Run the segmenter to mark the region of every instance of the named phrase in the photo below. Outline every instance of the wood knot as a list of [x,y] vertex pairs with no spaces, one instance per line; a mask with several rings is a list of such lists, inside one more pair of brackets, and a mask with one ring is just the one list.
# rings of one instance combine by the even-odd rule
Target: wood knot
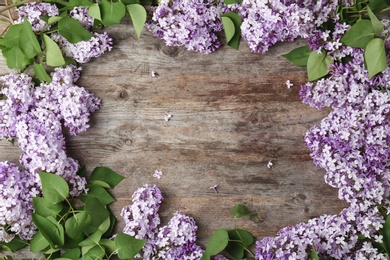
[[162,52],[166,55],[172,57],[177,57],[179,54],[179,48],[174,46],[165,46],[162,48]]
[[126,99],[128,97],[128,93],[124,90],[119,93],[119,97],[122,99]]

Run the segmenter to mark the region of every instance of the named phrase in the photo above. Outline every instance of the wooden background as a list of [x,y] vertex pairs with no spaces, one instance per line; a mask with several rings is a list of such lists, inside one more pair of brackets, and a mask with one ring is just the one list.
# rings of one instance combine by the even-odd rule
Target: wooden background
[[[323,178],[324,171],[314,165],[303,142],[304,133],[328,114],[329,110],[319,111],[301,103],[299,96],[299,85],[305,82],[305,70],[294,66],[280,56],[301,45],[304,41],[276,45],[265,55],[251,54],[245,43],[241,42],[240,52],[225,46],[213,54],[207,55],[187,51],[183,48],[165,46],[164,42],[144,31],[139,42],[129,24],[107,28],[115,43],[114,49],[100,58],[85,65],[79,85],[84,87],[102,99],[102,108],[92,115],[90,130],[75,137],[67,136],[68,154],[85,165],[90,173],[97,166],[106,166],[127,177],[112,193],[118,201],[111,205],[118,218],[117,230],[123,229],[123,222],[119,215],[121,208],[131,202],[131,195],[139,186],[157,183],[165,198],[160,213],[164,224],[177,210],[194,217],[199,227],[198,237],[199,244],[204,246],[213,232],[219,228],[233,228],[233,218],[229,213],[230,208],[239,203],[260,214],[260,222],[243,219],[237,222],[239,227],[250,231],[259,239],[268,236],[274,236],[279,229],[325,214],[337,214],[346,205],[337,199],[337,191],[324,183]],[[0,160],[17,162],[21,150],[3,140],[0,144]],[[159,180],[152,176],[156,169],[162,170],[164,176]],[[164,116],[167,112],[173,116],[169,122],[164,122]],[[285,83],[288,78],[295,85],[289,90]],[[3,60],[1,64],[2,75],[8,71]],[[218,194],[208,188],[213,185],[218,185]],[[270,159],[275,164],[271,170],[266,166]],[[152,79],[151,71],[157,72],[159,76]],[[25,250],[20,258],[30,256]]]

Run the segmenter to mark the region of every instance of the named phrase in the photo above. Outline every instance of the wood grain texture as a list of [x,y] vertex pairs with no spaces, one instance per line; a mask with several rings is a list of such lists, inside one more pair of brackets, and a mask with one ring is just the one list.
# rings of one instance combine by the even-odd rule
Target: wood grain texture
[[[131,195],[139,187],[147,183],[157,183],[165,197],[161,212],[162,220],[165,224],[175,211],[181,211],[195,218],[199,226],[199,243],[204,246],[211,234],[218,228],[232,228],[233,220],[228,209],[241,202],[250,209],[259,213],[261,221],[257,223],[246,219],[238,221],[238,227],[249,230],[259,239],[266,236],[274,236],[280,228],[298,223],[323,214],[337,214],[346,204],[338,200],[337,191],[324,183],[323,178],[324,170],[315,167],[303,142],[303,137],[307,130],[327,115],[329,110],[319,111],[302,104],[299,98],[299,85],[305,82],[305,70],[295,67],[279,55],[285,53],[303,44],[303,41],[276,45],[265,55],[251,54],[243,41],[239,52],[225,46],[213,54],[207,55],[190,52],[182,48],[164,46],[164,42],[144,32],[138,42],[130,25],[124,24],[107,29],[115,42],[114,49],[100,58],[85,65],[79,85],[84,87],[102,99],[102,108],[92,115],[90,130],[75,137],[66,135],[68,154],[86,166],[89,172],[96,166],[107,166],[127,177],[112,193],[119,200],[111,205],[118,218],[117,230],[123,229],[123,222],[119,215],[121,208],[131,202]],[[16,162],[20,153],[19,148],[2,141],[0,145],[0,159]],[[156,169],[162,170],[164,176],[159,180],[152,176]],[[288,78],[295,85],[288,90],[285,83]],[[169,122],[164,122],[164,116],[167,112],[173,116]],[[213,185],[218,185],[218,194],[208,188]],[[275,164],[272,169],[266,168],[270,159]],[[151,78],[151,71],[157,72],[159,77]],[[3,73],[7,71],[3,62],[0,69]]]

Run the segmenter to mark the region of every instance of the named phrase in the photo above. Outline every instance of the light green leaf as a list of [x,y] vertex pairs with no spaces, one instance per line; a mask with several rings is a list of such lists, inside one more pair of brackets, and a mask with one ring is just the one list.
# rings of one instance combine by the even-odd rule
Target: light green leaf
[[233,12],[230,12],[223,14],[222,17],[226,17],[230,19],[233,22],[234,26],[234,36],[228,41],[228,45],[233,48],[236,49],[238,49],[241,35],[241,27],[242,21],[238,14]]
[[5,38],[0,39],[0,45],[10,48],[17,47],[19,47],[19,40],[20,30],[21,30],[23,25],[21,24],[16,24],[14,25],[13,25],[9,28],[4,37]]
[[310,254],[310,259],[313,260],[319,260],[318,254],[317,253],[315,249],[313,248]]
[[122,181],[125,177],[122,176],[118,174],[112,170],[106,167],[96,167],[91,174],[91,181],[101,181],[107,183],[112,188],[113,188]]
[[86,41],[92,38],[93,34],[83,27],[83,25],[78,21],[77,20],[70,17],[65,17],[59,21],[58,24],[58,28],[59,34],[63,36],[68,41],[73,44],[77,43],[81,41]]
[[212,236],[209,241],[207,245],[206,249],[201,259],[202,260],[210,259],[211,256],[216,255],[223,251],[227,246],[229,241],[229,236],[227,230],[223,229],[218,229]]
[[61,20],[62,19],[64,18],[60,16],[53,16],[49,17],[47,24],[48,22],[48,24],[52,24],[57,22]]
[[59,47],[56,42],[55,42],[48,36],[44,34],[45,35],[43,35],[46,48],[46,61],[47,65],[55,67],[64,65],[65,63],[62,53]]
[[81,198],[82,201],[85,201],[90,198],[96,198],[100,201],[102,205],[107,205],[115,201],[115,199],[108,193],[106,189],[105,189],[100,186],[92,185],[88,185],[89,190],[87,194],[83,194]]
[[14,68],[24,70],[32,61],[25,56],[19,47],[15,47],[13,48],[7,48],[3,50],[2,51],[4,57],[6,61],[8,67],[12,69]]
[[30,59],[35,57],[37,54],[42,52],[40,45],[37,39],[35,34],[32,29],[32,27],[29,21],[25,18],[19,33],[19,44],[20,48],[25,56]]
[[146,241],[147,240],[139,240],[132,237],[128,235],[123,233],[119,233],[115,238],[114,241],[118,251],[118,255],[119,259],[129,259],[134,257],[143,247]]
[[235,27],[233,22],[229,17],[225,17],[221,16],[224,29],[226,40],[227,43],[232,39],[235,33]]
[[65,230],[67,234],[70,238],[77,239],[83,236],[84,232],[89,226],[91,222],[92,218],[91,215],[86,212],[82,211],[82,212],[76,214],[68,219],[65,223]]
[[98,230],[92,234],[86,238],[86,239],[79,243],[80,246],[85,247],[91,247],[99,244],[99,242],[103,234],[103,232],[99,230]]
[[62,254],[63,259],[64,258],[75,259],[79,259],[79,258],[81,254],[81,252],[79,248],[73,248],[66,251],[66,252]]
[[312,51],[311,51],[309,46],[303,46],[295,49],[286,54],[282,55],[284,57],[291,62],[296,65],[302,67],[306,67],[308,59]]
[[371,10],[369,6],[367,6],[367,12],[369,17],[371,21],[371,23],[375,32],[376,37],[377,36],[380,36],[384,30],[384,26],[382,22],[380,22],[376,16]]
[[385,49],[385,45],[384,41],[380,38],[375,38],[368,43],[366,49],[365,47],[364,55],[365,61],[369,74],[370,78],[387,68],[386,54]]
[[93,18],[100,21],[102,20],[101,15],[101,13],[100,8],[98,3],[94,3],[90,6],[89,6],[88,10],[88,14]]
[[224,0],[224,3],[227,4],[233,4],[240,3],[243,1],[241,0]]
[[44,64],[38,63],[40,64],[35,64],[33,69],[36,76],[37,76],[40,81],[45,82],[46,82],[50,83],[52,80],[51,78],[46,71],[43,65]]
[[115,244],[114,240],[108,239],[101,239],[99,243],[100,243],[100,245],[104,246],[108,254],[111,255],[113,252],[117,250],[117,248]]
[[84,253],[83,252],[83,256],[88,256],[92,258],[93,259],[98,260],[103,259],[103,258],[105,255],[105,251],[101,246],[97,245],[96,245],[92,247]]
[[126,11],[125,5],[123,3],[119,2],[110,2],[106,0],[102,0],[100,4],[100,7],[102,22],[105,26],[116,24],[119,24],[121,20],[125,15]]
[[365,48],[369,41],[370,41],[374,38],[375,32],[375,31],[370,20],[361,20],[357,22],[346,32],[346,34],[342,37],[341,42],[344,44],[348,46],[359,48]]
[[318,79],[328,74],[328,66],[332,63],[333,63],[332,57],[325,54],[327,53],[323,52],[322,51],[319,55],[316,51],[313,51],[310,55],[308,59],[307,67],[308,79],[309,81],[313,81]]
[[34,197],[33,200],[34,207],[35,213],[44,217],[50,216],[55,217],[60,213],[63,208],[63,204],[61,203],[52,203],[51,199],[40,197]]
[[49,242],[48,241],[42,234],[39,230],[38,230],[36,234],[35,234],[30,242],[30,251],[34,253],[40,252],[41,251],[50,246]]
[[63,201],[68,196],[69,192],[69,188],[67,182],[61,177],[55,174],[48,173],[44,172],[39,172],[40,179],[42,184],[42,192],[45,198],[53,203],[58,203]]
[[130,15],[138,40],[140,37],[141,33],[146,21],[147,15],[145,8],[145,7],[139,4],[130,4],[132,5],[127,5],[126,8]]
[[34,214],[33,212],[32,217],[34,223],[42,234],[45,239],[47,240],[52,248],[58,248],[58,247],[63,245],[64,243],[64,231],[63,226],[58,223],[53,217],[49,216],[46,218],[35,213]]

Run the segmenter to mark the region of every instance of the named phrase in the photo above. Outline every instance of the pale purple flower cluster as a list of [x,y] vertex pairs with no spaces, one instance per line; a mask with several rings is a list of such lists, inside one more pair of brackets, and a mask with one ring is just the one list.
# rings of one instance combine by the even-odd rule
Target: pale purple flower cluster
[[242,36],[247,42],[252,52],[260,53],[265,53],[269,47],[280,41],[292,41],[298,37],[307,38],[312,30],[321,25],[325,22],[336,18],[330,14],[333,14],[338,4],[338,0],[315,1],[309,0],[291,1],[269,0],[244,0],[238,8],[238,12],[242,18],[243,22],[241,26]]
[[10,242],[17,234],[20,238],[30,240],[35,233],[35,228],[32,223],[31,213],[33,206],[30,200],[29,192],[26,188],[26,184],[30,182],[30,175],[23,171],[21,173],[16,165],[8,162],[0,162],[0,237],[0,241]]
[[[0,77],[3,87],[0,92],[4,99],[0,100],[0,138],[17,139],[17,143],[21,149],[20,163],[23,169],[21,173],[13,169],[14,165],[3,163],[2,169],[5,175],[7,164],[10,168],[9,172],[14,174],[14,178],[19,178],[18,185],[9,186],[13,179],[6,177],[0,179],[0,186],[5,184],[4,192],[0,194],[0,202],[22,205],[22,207],[15,206],[10,212],[16,216],[20,215],[21,221],[1,222],[2,229],[11,231],[26,238],[31,234],[30,226],[31,218],[25,216],[32,208],[32,197],[40,195],[41,186],[38,171],[44,171],[54,173],[63,177],[69,183],[71,196],[77,196],[85,190],[86,180],[76,174],[79,168],[78,162],[66,155],[65,139],[62,133],[62,122],[69,128],[71,134],[76,134],[86,130],[90,114],[99,108],[100,101],[84,89],[74,84],[79,77],[80,69],[72,65],[65,68],[57,68],[52,74],[52,83],[43,83],[36,87],[29,76],[23,73],[19,74],[13,73]],[[9,236],[2,232],[4,236],[0,236],[0,241],[9,240]],[[0,212],[0,217],[8,216],[4,212]],[[8,197],[14,192],[14,196]],[[20,225],[24,226],[25,231]]]
[[152,21],[145,26],[152,31],[154,35],[165,40],[168,46],[184,46],[189,50],[208,54],[219,48],[221,44],[216,34],[223,29],[218,7],[220,1],[204,0],[206,1],[190,0],[179,0],[175,1],[169,0],[162,0],[156,10],[154,11]]
[[190,260],[200,259],[204,251],[196,244],[196,235],[197,227],[193,218],[186,216],[177,211],[166,226],[158,228],[160,222],[160,218],[158,212],[163,199],[161,192],[156,185],[150,186],[146,184],[135,192],[132,197],[132,204],[123,208],[121,214],[126,224],[122,232],[133,236],[138,239],[146,239],[147,241],[142,251],[138,257],[143,257],[143,259],[169,259],[175,260],[177,259]]
[[[79,42],[74,44],[67,41],[64,37],[57,33],[51,34],[51,38],[58,43],[63,53],[67,56],[74,59],[77,63],[85,63],[89,62],[93,58],[97,58],[106,52],[112,50],[113,40],[109,36],[107,32],[99,33],[93,32],[93,37],[88,40]],[[70,17],[71,17],[79,21],[86,29],[90,29],[93,24],[93,18],[88,15],[88,10],[84,7],[74,7],[70,12]]]
[[50,29],[51,25],[47,24],[41,17],[45,16],[49,17],[54,16],[59,16],[59,11],[56,5],[53,5],[49,3],[39,3],[31,2],[33,3],[28,3],[24,6],[20,6],[17,10],[19,18],[15,22],[15,24],[19,24],[23,23],[24,19],[27,18],[31,25],[34,32],[41,32],[46,31]]

